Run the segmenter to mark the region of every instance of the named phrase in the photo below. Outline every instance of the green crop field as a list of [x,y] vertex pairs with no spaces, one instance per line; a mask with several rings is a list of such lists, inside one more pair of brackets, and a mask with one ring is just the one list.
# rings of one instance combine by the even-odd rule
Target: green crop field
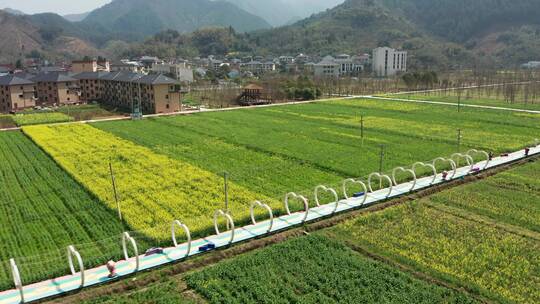
[[[382,171],[389,171],[398,166],[409,165],[417,161],[427,161],[440,156],[449,156],[457,151],[457,129],[462,128],[461,152],[473,148],[497,152],[517,150],[532,142],[540,136],[540,115],[527,116],[523,114],[468,109],[459,114],[449,107],[362,100],[326,102],[304,105],[245,110],[133,121],[98,123],[94,126],[175,159],[185,161],[217,174],[228,172],[232,180],[256,192],[277,198],[291,190],[311,196],[311,189],[318,184],[326,184],[337,187],[344,178],[365,176],[379,169],[380,146],[385,144],[385,157]],[[359,115],[365,116],[364,140],[361,139]]]
[[[158,273],[155,281],[138,288],[128,287],[126,292],[86,299],[82,304],[106,303],[276,303],[457,303],[477,303],[474,299],[465,294],[448,289],[417,278],[409,274],[363,256],[340,243],[319,235],[312,235],[288,241],[229,259],[212,266],[188,273],[171,276],[165,273]],[[156,273],[139,275],[141,280]]]
[[[0,251],[0,289],[11,287],[12,281],[8,265],[8,258],[16,258],[23,277],[26,283],[47,277],[64,274],[68,267],[65,251],[68,245],[88,243],[109,238],[122,232],[122,227],[113,213],[80,186],[50,158],[20,132],[0,132],[0,225],[0,243],[3,247]],[[88,257],[87,262],[92,263],[91,257],[101,257],[107,254],[113,254],[110,248],[90,245],[79,249]],[[117,245],[120,250],[119,239]]]
[[57,112],[44,112],[41,113],[17,114],[13,116],[13,119],[18,126],[22,126],[44,124],[55,123],[68,122],[73,120],[73,118],[63,113]]
[[[526,209],[533,220],[539,216],[538,203],[516,195],[516,204],[508,204],[507,198],[521,191],[534,196],[540,187],[539,170],[540,162],[536,161],[498,174],[481,181],[442,192],[420,201],[364,215],[338,226],[233,258],[179,277],[169,277],[144,289],[134,291],[133,303],[140,303],[139,299],[180,297],[179,291],[186,284],[210,303],[352,303],[356,302],[369,303],[467,303],[475,301],[469,296],[427,283],[437,279],[489,302],[514,303],[536,303],[539,299],[539,262],[540,239],[537,232],[526,230],[538,222],[516,221],[517,216],[501,216],[504,210],[509,213],[521,203],[524,216]],[[426,281],[419,280],[408,274],[354,252],[350,247],[362,249],[408,267],[411,272],[420,272]],[[93,299],[88,304],[100,300],[124,302],[126,295]],[[490,198],[490,204],[502,213],[490,213],[485,196],[495,192],[499,195]],[[471,206],[462,205],[463,197],[470,198]],[[462,197],[457,196],[462,191]]]
[[403,99],[420,100],[440,102],[459,104],[457,103],[475,105],[499,107],[540,111],[540,97],[534,100],[526,101],[519,97],[513,102],[506,100],[502,97],[491,96],[469,96],[465,93],[463,93],[460,99],[455,90],[450,92],[432,93],[396,95],[389,95],[385,97],[393,97]]
[[498,174],[479,183],[474,183],[447,191],[442,195],[437,195],[431,198],[433,202],[461,208],[472,212],[486,216],[497,222],[510,224],[531,230],[540,234],[540,161],[535,163],[523,166]]
[[187,276],[186,280],[189,285],[212,303],[382,303],[474,303],[474,301],[462,294],[418,280],[407,274],[375,261],[365,258],[343,245],[320,236],[310,236],[297,239],[273,246],[223,262]]
[[[53,235],[44,239],[43,244],[12,241],[3,263],[10,257],[32,256],[26,259],[19,258],[24,278],[29,281],[67,271],[65,245],[76,244],[89,268],[120,254],[118,234],[124,230],[132,230],[143,251],[150,245],[170,246],[170,224],[175,218],[186,222],[195,236],[211,233],[213,211],[224,207],[222,173],[229,172],[230,208],[236,224],[241,225],[249,222],[249,206],[255,199],[271,204],[275,215],[283,213],[283,195],[291,190],[307,196],[313,206],[313,188],[321,183],[338,189],[344,178],[364,176],[379,169],[379,154],[384,144],[383,171],[442,156],[449,156],[458,150],[457,129],[463,130],[459,150],[482,149],[499,153],[520,149],[535,141],[540,133],[540,115],[472,109],[465,109],[460,113],[449,107],[369,100],[342,100],[292,106],[286,106],[120,122],[24,127],[24,132],[34,143],[19,133],[11,133],[29,146],[23,151],[37,156],[31,161],[20,161],[29,169],[15,172],[15,184],[24,182],[26,174],[40,171],[63,176],[67,181],[50,178],[41,179],[31,187],[44,187],[26,193],[24,212],[31,212],[35,218],[43,217],[50,228],[39,232]],[[485,210],[484,215],[504,220],[509,224],[523,223],[528,229],[535,226],[535,218],[523,212],[507,212],[479,203],[477,208]],[[116,219],[116,201],[112,190],[109,162],[113,164],[125,228]],[[48,211],[58,203],[72,211],[64,213]],[[18,229],[17,222],[9,222],[2,228],[9,232]],[[364,139],[360,138],[360,114],[364,117]],[[61,197],[45,205],[50,192]],[[8,145],[3,148],[7,157],[14,157]],[[48,218],[69,218],[58,224]],[[31,222],[23,225],[31,231],[37,229]],[[27,274],[34,264],[39,271]],[[44,263],[49,257],[58,263]],[[6,161],[1,166],[9,166],[14,162]],[[267,217],[261,209],[257,214]],[[291,210],[300,210],[299,204]],[[43,166],[50,169],[33,169]]]
[[327,236],[342,240],[376,254],[413,267],[432,276],[440,278],[491,299],[502,302],[535,303],[540,302],[540,235],[537,230],[540,214],[538,190],[540,186],[539,172],[540,162],[535,162],[500,174],[482,181],[439,193],[421,201],[362,216],[325,232]]
[[203,302],[197,301],[181,295],[179,282],[174,279],[167,279],[161,282],[142,288],[128,291],[111,295],[102,296],[79,302],[81,304],[158,304],[186,304],[205,303]]
[[0,128],[11,128],[16,126],[14,121],[13,120],[11,115],[4,115],[0,114]]

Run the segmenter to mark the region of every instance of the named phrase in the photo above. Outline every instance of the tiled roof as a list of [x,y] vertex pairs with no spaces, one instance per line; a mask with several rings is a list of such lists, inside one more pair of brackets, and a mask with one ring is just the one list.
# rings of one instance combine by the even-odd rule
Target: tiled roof
[[151,75],[146,75],[143,77],[134,81],[137,83],[148,84],[155,84],[153,85],[160,84],[180,84],[177,80],[170,78],[162,74],[149,74]]
[[31,81],[38,82],[70,82],[77,81],[77,79],[71,77],[64,73],[54,72],[50,73],[42,73],[30,79]]
[[99,79],[109,73],[107,72],[84,72],[70,76],[76,79],[93,80]]
[[34,82],[21,78],[17,77],[13,75],[6,75],[8,76],[4,76],[0,77],[0,85],[4,86],[19,85],[23,85],[34,84]]

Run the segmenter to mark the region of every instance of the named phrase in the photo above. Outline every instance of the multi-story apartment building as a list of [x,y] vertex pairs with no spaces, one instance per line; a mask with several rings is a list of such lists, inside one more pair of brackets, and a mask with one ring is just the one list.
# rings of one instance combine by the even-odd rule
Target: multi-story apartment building
[[27,79],[37,84],[36,85],[37,89],[38,105],[58,105],[75,104],[80,103],[81,90],[78,84],[78,80],[63,73],[43,73],[29,79]]
[[6,113],[9,112],[15,112],[27,108],[35,107],[37,98],[36,93],[36,87],[34,83],[28,80],[11,75],[9,75],[0,77],[0,112]]
[[81,98],[85,101],[91,101],[96,100],[106,104],[132,111],[139,107],[139,99],[140,101],[140,111],[145,114],[169,113],[179,111],[181,104],[181,95],[179,82],[162,74],[152,74],[148,75],[119,71],[121,72],[101,73],[83,73],[72,76],[78,79],[81,90]]
[[401,51],[397,50],[387,47],[380,47],[373,50],[372,63],[372,69],[374,74],[379,77],[384,77],[393,76],[401,72],[406,72],[407,68],[407,51]]
[[81,95],[80,99],[86,102],[99,101],[102,97],[103,92],[103,88],[101,84],[101,77],[111,74],[107,72],[84,72],[77,74],[71,76],[71,77],[78,80],[78,84],[80,88]]

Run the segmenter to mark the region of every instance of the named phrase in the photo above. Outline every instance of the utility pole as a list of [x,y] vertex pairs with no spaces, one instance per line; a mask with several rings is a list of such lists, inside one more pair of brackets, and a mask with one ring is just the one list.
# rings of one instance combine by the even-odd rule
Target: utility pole
[[361,122],[360,120],[361,126],[361,135],[362,147],[364,143],[364,117],[365,116],[361,115]]
[[461,145],[462,133],[461,129],[458,129],[457,140],[457,152],[459,153],[461,150]]
[[227,215],[229,212],[229,207],[228,190],[228,178],[229,174],[226,172],[224,172],[224,185],[225,203],[225,208]]
[[109,164],[109,166],[111,178],[114,194],[115,200],[117,205],[118,215],[121,222],[122,220],[122,215],[119,202],[117,190],[116,185],[115,178],[112,165],[112,161],[110,159]]
[[[385,155],[385,145],[382,144],[380,147],[381,148],[380,153],[379,171],[379,175],[380,173],[382,176],[383,170],[383,163]],[[380,187],[382,190],[383,183],[381,177],[380,182]]]
[[138,88],[138,105],[139,115],[138,119],[141,119],[142,117],[142,103],[141,86],[141,81],[142,75],[139,79]]
[[[229,175],[228,172],[224,172],[224,185],[225,203],[225,212],[226,214],[230,214],[229,206],[228,191],[228,179]],[[227,220],[227,229],[231,229],[230,224]]]

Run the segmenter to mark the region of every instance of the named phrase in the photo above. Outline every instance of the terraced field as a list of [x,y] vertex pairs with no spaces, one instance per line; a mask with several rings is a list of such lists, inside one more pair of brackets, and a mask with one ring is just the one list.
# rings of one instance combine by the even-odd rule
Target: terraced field
[[[14,257],[19,263],[23,277],[28,282],[41,278],[64,274],[67,268],[65,253],[67,246],[73,244],[82,244],[107,239],[122,232],[123,228],[113,212],[78,184],[51,159],[20,132],[0,132],[0,215],[0,243],[3,247],[0,251],[0,289],[11,287],[12,281],[7,260]],[[86,255],[89,263],[94,263],[104,256],[113,253],[104,240],[100,246],[90,245],[79,249]],[[115,245],[119,248],[119,240],[114,240]]]

